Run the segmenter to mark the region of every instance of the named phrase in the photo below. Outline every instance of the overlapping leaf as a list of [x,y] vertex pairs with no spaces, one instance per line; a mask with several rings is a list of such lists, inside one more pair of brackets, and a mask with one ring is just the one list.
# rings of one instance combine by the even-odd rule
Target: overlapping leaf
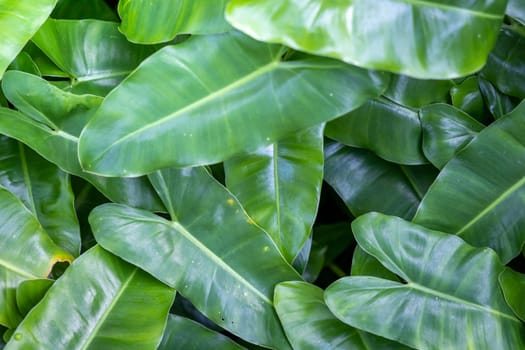
[[493,250],[474,248],[455,236],[430,230],[395,217],[374,213],[370,213],[355,220],[352,225],[356,240],[365,251],[374,256],[387,268],[401,277],[407,283],[401,283],[374,277],[348,277],[337,281],[326,290],[325,299],[331,311],[340,319],[353,326],[393,340],[399,341],[417,349],[503,349],[521,348],[525,346],[525,327],[514,315],[506,303],[498,283],[498,276],[505,268]]
[[107,98],[81,134],[79,152],[82,166],[89,172],[115,176],[128,176],[139,175],[170,166],[189,166],[216,163],[241,152],[250,152],[273,143],[291,134],[334,118],[357,107],[383,90],[388,76],[382,73],[367,71],[332,60],[309,56],[290,61],[282,61],[283,47],[258,42],[236,31],[225,34],[195,37],[175,46],[165,47],[150,57]]
[[525,302],[523,297],[523,293],[525,289],[525,275],[517,272],[507,267],[499,276],[499,280],[506,300],[509,306],[519,318],[523,321],[525,321]]
[[453,84],[451,80],[424,80],[412,78],[404,75],[393,75],[390,82],[389,88],[385,91],[384,96],[401,105],[414,108],[420,108],[432,103],[447,102],[449,98],[449,91]]
[[106,348],[119,349],[155,350],[160,343],[168,312],[175,296],[175,291],[144,272],[96,246],[76,260],[66,271],[62,277],[49,289],[44,298],[28,315],[18,327],[5,349],[102,349]]
[[227,10],[227,18],[232,25],[259,40],[282,43],[293,48],[315,54],[338,58],[344,61],[364,67],[387,70],[419,78],[443,79],[461,76],[478,71],[485,63],[488,54],[495,42],[505,11],[506,1],[490,0],[483,1],[479,0],[468,1],[454,0],[447,1],[431,0],[426,1],[382,0],[371,1],[365,0],[335,1],[303,0],[285,0],[278,3],[268,0],[231,0]]

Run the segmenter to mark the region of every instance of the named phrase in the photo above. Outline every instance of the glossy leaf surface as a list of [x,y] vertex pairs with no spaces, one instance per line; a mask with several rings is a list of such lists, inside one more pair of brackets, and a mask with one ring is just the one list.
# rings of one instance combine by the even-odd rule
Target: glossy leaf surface
[[480,131],[484,129],[484,125],[479,122],[460,110],[450,105],[444,104],[434,104],[421,109],[420,115],[423,131],[423,151],[432,164],[440,169],[444,167],[449,160],[453,158],[455,154],[471,141]]
[[[371,212],[355,220],[352,225],[356,239],[361,247],[368,253],[374,256],[388,269],[403,278],[407,283],[401,283],[374,277],[349,277],[338,280],[326,290],[325,299],[330,309],[338,318],[355,327],[401,342],[418,349],[476,349],[489,348],[493,349],[518,348],[525,346],[525,328],[506,304],[497,280],[504,267],[495,253],[489,249],[474,248],[455,236],[427,229],[398,218]],[[476,276],[485,276],[481,280]]]
[[93,173],[117,176],[135,176],[170,166],[180,167],[216,163],[241,152],[251,152],[268,145],[290,134],[332,119],[357,107],[383,90],[387,75],[364,70],[333,60],[308,56],[295,61],[281,61],[283,47],[257,42],[237,32],[231,32],[226,34],[195,37],[175,46],[163,48],[148,59],[106,99],[94,117],[82,132],[79,149],[81,163],[86,170]]
[[309,235],[316,216],[323,176],[323,124],[284,139],[269,146],[260,149],[253,153],[237,156],[225,162],[226,183],[228,188],[240,201],[250,217],[270,234],[285,257],[291,263],[299,253]]
[[403,166],[388,162],[378,157],[369,151],[361,149],[347,147],[338,143],[328,143],[325,149],[325,180],[338,194],[355,217],[371,211],[379,211],[386,214],[396,215],[409,219],[413,217],[420,202],[437,173],[431,167],[413,167]]
[[481,68],[494,44],[505,11],[506,1],[488,0],[484,1],[476,0],[471,1],[451,0],[445,2],[436,0],[421,1],[385,0],[368,1],[364,0],[337,1],[299,0],[287,0],[277,3],[267,0],[231,0],[227,10],[227,19],[235,27],[247,33],[258,40],[281,43],[296,49],[319,55],[334,57],[364,67],[391,71],[419,78],[442,79],[457,77],[472,73]]
[[463,82],[453,87],[450,92],[453,106],[463,111],[473,117],[477,120],[482,122],[485,121],[490,121],[485,115],[485,111],[483,99],[479,86],[477,76],[471,76],[463,81]]
[[127,179],[119,178],[105,178],[85,173],[81,168],[77,157],[78,137],[81,129],[100,105],[102,98],[90,95],[78,95],[60,90],[44,80],[28,74],[19,72],[6,72],[1,86],[11,102],[24,114],[4,108],[0,110],[0,132],[23,142],[49,161],[57,165],[66,172],[82,177],[94,184],[102,193],[113,201],[153,210],[163,210],[163,207],[146,178]]
[[16,288],[23,280],[43,278],[47,277],[55,263],[61,261],[70,261],[74,258],[54,244],[33,215],[18,198],[4,188],[0,187],[0,324],[11,328],[17,325],[21,318],[16,305]]
[[156,349],[161,339],[169,309],[175,297],[175,291],[144,272],[96,246],[84,254],[71,265],[64,274],[49,290],[44,298],[29,314],[19,326],[5,349],[102,349],[111,347],[113,349]]
[[240,350],[245,348],[237,344],[227,337],[217,332],[213,331],[194,321],[180,316],[170,315],[168,318],[167,324],[163,334],[163,339],[157,350],[189,349],[196,350],[207,350],[211,349],[222,350]]
[[104,96],[121,81],[148,56],[153,52],[154,48],[132,44],[119,32],[117,23],[94,20],[61,20],[49,19],[31,39],[59,68],[68,74],[71,79],[70,90],[76,93],[91,93],[97,95]]
[[519,102],[517,99],[502,93],[489,81],[479,76],[478,78],[479,82],[480,90],[483,96],[485,104],[495,119],[498,119],[510,112],[516,107]]
[[25,316],[33,307],[39,303],[44,296],[47,291],[53,284],[55,280],[47,279],[32,279],[21,282],[16,291],[16,300],[17,306],[21,314]]
[[413,221],[429,228],[456,234],[474,246],[489,247],[496,251],[505,264],[519,254],[525,241],[525,212],[513,210],[523,206],[525,202],[525,142],[525,103],[523,103],[510,114],[487,127],[445,166],[439,176],[426,195]]
[[282,282],[275,288],[275,300],[276,308],[289,340],[294,349],[364,349],[406,349],[402,345],[355,329],[342,322],[333,315],[325,304],[323,298],[323,290],[311,284],[303,282]]
[[80,254],[80,234],[78,222],[74,207],[74,198],[69,181],[69,175],[61,170],[53,164],[48,162],[33,151],[17,141],[4,136],[0,135],[0,161],[2,165],[0,169],[0,185],[16,195],[36,217],[45,230],[56,244],[74,256]]
[[204,168],[188,168],[158,171],[149,176],[170,214],[172,222],[151,213],[120,205],[110,204],[100,206],[91,213],[90,222],[97,240],[104,248],[147,271],[163,282],[171,286],[192,302],[195,307],[218,325],[248,341],[278,349],[285,349],[288,345],[274,310],[272,301],[274,285],[282,281],[300,279],[299,275],[286,262],[269,236],[247,216],[238,202],[228,191],[208,174]]
[[525,289],[525,275],[517,272],[507,267],[499,276],[499,281],[505,297],[507,303],[517,316],[523,321],[525,321],[525,301],[523,297]]
[[348,146],[365,148],[371,150],[382,158],[392,162],[409,165],[423,164],[428,163],[421,150],[421,125],[416,111],[393,103],[385,99],[376,99],[368,102],[359,108],[342,117],[336,119],[327,124],[325,131],[325,135]]
[[447,102],[449,98],[449,90],[453,85],[451,80],[424,80],[412,78],[404,75],[393,75],[390,82],[389,88],[385,91],[384,96],[393,101],[401,105],[414,108],[420,108],[432,103]]
[[0,0],[0,30],[2,33],[2,40],[0,54],[0,79],[8,66],[15,58],[27,43],[49,16],[58,0]]
[[221,33],[230,30],[231,26],[227,23],[224,17],[225,8],[228,1],[224,0],[215,0],[211,2],[207,0],[167,0],[160,2],[153,2],[146,0],[121,0],[118,4],[118,11],[122,21],[120,29],[131,42],[150,44],[164,42],[173,39],[176,35],[185,33],[197,35]]

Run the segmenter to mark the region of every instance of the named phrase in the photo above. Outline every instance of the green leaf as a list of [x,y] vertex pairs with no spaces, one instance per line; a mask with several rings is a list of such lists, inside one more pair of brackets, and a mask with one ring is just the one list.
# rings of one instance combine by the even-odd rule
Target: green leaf
[[17,70],[40,76],[41,74],[38,67],[31,57],[27,52],[23,51],[18,54],[18,55],[11,63],[8,68],[10,70]]
[[509,29],[501,29],[496,46],[489,56],[487,63],[482,72],[481,75],[491,82],[503,93],[523,99],[525,98],[525,87],[523,83],[525,79],[525,60],[522,53],[525,52],[525,37]]
[[358,245],[355,248],[352,261],[351,270],[351,276],[370,276],[377,277],[394,281],[399,281],[398,277],[384,266],[381,263],[381,262],[371,255],[366,252]]
[[432,103],[447,102],[449,98],[449,91],[452,86],[452,80],[421,80],[402,75],[392,75],[389,87],[385,92],[384,96],[401,105],[414,108],[419,108]]
[[471,247],[456,236],[430,230],[395,217],[374,213],[370,213],[355,220],[352,225],[355,237],[361,247],[368,253],[374,256],[391,271],[402,277],[408,283],[401,283],[374,277],[359,276],[340,279],[327,288],[325,299],[330,310],[340,319],[353,326],[393,340],[399,341],[417,349],[508,349],[525,347],[525,330],[523,324],[515,317],[505,301],[497,280],[504,267],[495,253],[491,250]]
[[284,259],[270,237],[247,216],[237,200],[202,168],[187,168],[158,171],[148,176],[165,204],[173,221],[169,221],[151,213],[120,205],[108,204],[95,208],[89,218],[96,240],[106,249],[147,271],[160,280],[176,289],[181,294],[192,302],[195,307],[218,325],[252,343],[284,350],[288,345],[274,310],[272,300],[274,286],[281,281],[301,279],[300,277]]
[[412,165],[428,163],[421,150],[421,125],[416,111],[393,103],[385,99],[375,99],[368,102],[359,108],[342,117],[336,119],[327,124],[325,131],[325,135],[346,145],[356,147],[367,148],[386,160],[401,164]]
[[122,21],[119,30],[132,42],[149,44],[165,42],[173,39],[178,34],[186,33],[193,34],[214,34],[228,31],[232,28],[225,20],[224,13],[228,0],[215,0],[211,2],[207,0],[167,0],[160,2],[152,2],[148,0],[121,0],[118,4],[118,11]]
[[327,248],[325,259],[326,259],[326,263],[330,263],[346,249],[354,241],[349,222],[339,222],[337,223],[315,226],[313,230],[313,239],[319,246]]
[[420,115],[423,131],[423,151],[425,155],[435,167],[441,169],[453,158],[455,154],[471,141],[471,140],[486,127],[462,111],[450,105],[444,104],[434,104],[420,109]]
[[525,167],[523,166],[525,150],[525,103],[521,103],[512,113],[498,120],[482,131],[445,166],[421,203],[413,221],[429,228],[458,235],[470,244],[480,247],[490,247],[496,251],[505,264],[520,253],[525,241],[525,212],[515,209],[522,207],[525,202]]
[[498,91],[489,81],[485,79],[478,75],[480,90],[483,96],[486,105],[489,110],[496,120],[510,112],[514,109],[519,102],[518,98],[513,98]]
[[55,164],[68,173],[82,177],[94,184],[102,193],[113,201],[153,210],[164,210],[163,206],[146,178],[125,179],[121,178],[105,178],[85,173],[81,168],[77,156],[78,136],[85,123],[94,113],[102,101],[101,97],[90,95],[77,95],[63,91],[53,86],[41,78],[25,73],[12,71],[6,73],[2,82],[2,88],[11,103],[17,107],[24,114],[5,108],[0,108],[0,132],[24,143],[33,149],[47,160]]
[[406,349],[405,346],[350,327],[336,318],[324,303],[323,296],[323,290],[311,284],[297,281],[280,283],[275,290],[275,303],[277,311],[289,340],[294,349],[364,349]]
[[49,290],[44,298],[28,315],[19,326],[5,349],[106,349],[156,349],[161,339],[169,309],[175,297],[175,291],[144,272],[96,246],[78,258],[54,284]]
[[253,153],[240,155],[228,160],[224,164],[227,187],[239,200],[251,218],[270,234],[288,262],[292,262],[299,253],[309,236],[317,212],[323,176],[323,131],[324,125],[320,125],[291,136],[269,146],[260,149]]
[[16,288],[24,280],[44,278],[49,275],[54,264],[60,261],[72,261],[73,257],[54,244],[33,215],[18,198],[4,188],[0,187],[0,324],[9,328],[15,327],[21,319],[16,303]]
[[325,150],[325,180],[338,194],[355,217],[371,211],[379,211],[386,214],[397,215],[409,219],[413,217],[420,202],[436,175],[435,170],[429,166],[415,167],[409,167],[388,162],[378,157],[369,151],[361,149],[347,147],[338,143],[327,143]]
[[521,0],[509,0],[506,10],[506,14],[518,21],[523,25],[525,25],[525,3]]
[[59,19],[96,19],[110,21],[119,21],[118,17],[104,0],[60,0],[51,15],[52,18]]
[[334,118],[355,108],[382,91],[388,75],[367,71],[332,60],[314,57],[303,57],[294,61],[280,61],[284,48],[255,41],[237,32],[230,33],[206,36],[195,36],[180,44],[163,48],[142,63],[140,67],[107,97],[94,117],[85,128],[80,138],[79,154],[82,166],[89,172],[114,176],[134,176],[171,166],[180,167],[216,163],[242,152],[251,152],[275,142],[291,134]]
[[0,45],[0,79],[8,66],[15,58],[52,12],[57,0],[0,0],[0,29],[3,39]]
[[332,57],[364,67],[395,72],[418,78],[441,79],[457,77],[478,71],[485,63],[488,54],[495,42],[505,11],[506,1],[493,0],[481,1],[444,1],[439,0],[417,1],[395,0],[355,0],[324,2],[316,0],[284,0],[277,3],[267,0],[232,0],[227,7],[226,18],[235,27],[262,41],[282,43],[295,49],[319,55]]
[[50,279],[32,279],[21,282],[16,291],[16,300],[17,306],[20,312],[23,316],[27,315],[31,309],[41,301],[45,294],[55,281]]
[[473,117],[480,122],[490,121],[486,119],[483,97],[480,90],[477,76],[470,76],[461,83],[451,88],[452,105]]
[[71,80],[69,90],[76,93],[89,93],[104,96],[125,78],[143,60],[153,52],[155,48],[132,44],[119,32],[117,23],[94,20],[61,20],[49,19],[31,39],[59,68],[68,74]]
[[61,170],[15,140],[4,136],[0,134],[0,159],[2,163],[0,170],[0,184],[18,197],[31,212],[35,215],[42,226],[56,244],[74,256],[78,256],[80,252],[80,234],[78,220],[75,212],[73,195],[69,180],[69,175]]
[[211,349],[224,350],[240,350],[245,348],[237,344],[227,337],[221,334],[211,330],[196,322],[180,316],[170,315],[164,333],[162,341],[157,350],[189,349],[196,350],[207,350]]
[[312,243],[309,254],[306,264],[302,272],[302,276],[305,281],[312,282],[316,281],[320,274],[324,266],[328,247],[320,245],[313,241]]
[[517,272],[507,267],[499,276],[499,281],[504,294],[505,299],[508,305],[519,318],[523,321],[525,321],[525,302],[523,296],[525,288],[525,275]]

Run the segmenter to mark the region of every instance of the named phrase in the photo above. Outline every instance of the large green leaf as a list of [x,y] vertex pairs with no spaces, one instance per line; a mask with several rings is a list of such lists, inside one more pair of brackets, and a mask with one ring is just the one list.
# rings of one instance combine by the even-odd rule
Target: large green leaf
[[258,224],[269,233],[287,260],[291,263],[298,254],[308,238],[317,212],[323,176],[323,124],[284,139],[269,146],[260,149],[253,153],[238,156],[224,162],[227,187],[239,200],[250,216]]
[[49,19],[31,39],[59,68],[68,74],[71,80],[69,88],[72,92],[81,93],[91,93],[104,96],[129,74],[139,63],[153,52],[155,48],[132,44],[119,32],[117,23],[94,20],[61,20]]
[[130,41],[140,43],[158,43],[171,40],[178,34],[184,33],[195,34],[210,34],[226,32],[232,28],[224,19],[224,12],[228,0],[215,0],[211,2],[207,0],[166,0],[159,2],[153,2],[149,0],[121,0],[118,4],[118,11],[122,21],[120,29]]
[[118,21],[118,17],[104,0],[60,0],[57,4],[51,16],[52,18],[59,19],[96,19],[110,21]]
[[80,234],[78,222],[74,206],[74,199],[69,180],[69,175],[50,163],[22,144],[13,139],[0,135],[0,160],[2,165],[0,169],[0,184],[18,197],[25,205],[38,219],[40,223],[55,243],[74,256],[80,254]]
[[416,111],[393,103],[382,98],[369,101],[359,108],[342,117],[336,119],[327,124],[325,134],[329,137],[349,146],[360,147],[369,149],[384,159],[401,164],[412,165],[428,163],[421,149],[421,125]]
[[525,87],[523,83],[525,79],[525,60],[522,53],[525,52],[525,38],[520,34],[509,29],[502,29],[499,36],[495,49],[490,54],[486,65],[481,74],[495,85],[501,91],[506,94],[517,97],[521,99],[525,98]]
[[49,16],[58,0],[0,0],[0,31],[2,34],[2,42],[0,45],[0,80],[4,72],[13,59],[14,59]]
[[276,309],[288,337],[294,349],[306,350],[329,349],[369,350],[380,349],[406,349],[405,346],[350,327],[336,318],[324,303],[323,296],[323,290],[311,284],[303,282],[282,282],[275,288],[275,301]]
[[523,297],[525,289],[525,275],[517,272],[507,267],[499,276],[499,281],[505,297],[507,303],[517,316],[523,321],[525,321],[525,301]]
[[18,198],[4,188],[0,187],[0,325],[6,326],[10,328],[16,326],[21,319],[16,303],[16,288],[22,281],[30,279],[44,278],[49,275],[54,264],[59,261],[70,261],[74,258],[54,244],[33,215]]
[[171,350],[175,349],[188,350],[207,350],[211,349],[222,350],[240,350],[244,348],[234,342],[229,338],[221,334],[211,330],[196,322],[180,316],[170,315],[164,332],[162,341],[157,350]]
[[374,277],[349,277],[338,280],[326,290],[325,299],[330,310],[339,318],[350,325],[405,344],[418,349],[519,349],[525,347],[525,328],[508,307],[498,283],[498,276],[505,268],[493,250],[472,247],[456,236],[430,230],[395,217],[371,213],[354,220],[352,227],[357,241],[366,252],[376,257],[387,268],[401,277],[407,283],[401,283]]
[[2,88],[12,104],[16,106],[24,114],[5,108],[0,109],[0,132],[23,142],[49,161],[57,165],[66,172],[82,177],[94,184],[102,193],[113,201],[153,210],[163,210],[163,206],[146,178],[137,178],[131,179],[101,177],[86,173],[81,168],[77,157],[78,137],[80,131],[86,122],[94,113],[102,101],[101,97],[90,95],[77,95],[60,90],[44,80],[26,73],[12,71],[6,73],[2,82]]
[[389,88],[385,91],[384,96],[401,105],[414,108],[419,108],[432,103],[447,102],[449,97],[449,91],[453,84],[451,80],[421,80],[402,75],[393,75],[390,82]]
[[88,172],[117,176],[135,176],[170,166],[180,166],[210,164],[225,160],[240,152],[251,152],[275,142],[291,134],[334,118],[357,107],[383,90],[388,75],[364,70],[333,60],[307,56],[291,61],[281,61],[284,47],[257,42],[237,32],[225,34],[193,37],[180,44],[163,48],[141,64],[139,68],[108,96],[94,117],[82,132],[79,149],[81,164]]
[[443,79],[461,76],[478,71],[485,63],[488,54],[495,42],[505,11],[507,0],[446,0],[409,1],[403,0],[357,0],[335,1],[303,0],[284,0],[277,2],[269,0],[232,0],[227,9],[227,19],[232,25],[259,40],[281,43],[296,49],[319,55],[333,57],[364,67],[391,71],[419,78]]
[[161,340],[169,309],[175,297],[175,291],[144,272],[96,246],[78,258],[54,284],[46,294],[44,298],[28,315],[18,327],[5,349],[66,349],[70,350],[81,349],[135,349],[139,350],[156,349]]
[[420,115],[423,131],[423,151],[432,164],[440,169],[444,167],[450,159],[476,136],[480,131],[484,129],[484,125],[479,122],[460,110],[450,105],[444,104],[434,104],[420,109]]
[[338,143],[329,142],[325,148],[325,180],[338,194],[345,203],[351,212],[356,217],[370,211],[379,211],[386,214],[397,215],[409,219],[413,217],[420,202],[436,175],[435,170],[431,167],[425,166],[409,167],[388,162],[380,158],[369,151],[363,149],[351,148]]
[[203,168],[187,168],[158,171],[149,176],[170,214],[172,222],[151,213],[120,205],[108,204],[96,208],[89,217],[97,241],[106,249],[147,271],[163,282],[175,288],[216,324],[250,342],[279,349],[286,349],[288,345],[274,310],[272,301],[274,286],[281,281],[301,279],[300,277],[284,259],[270,237],[246,215],[238,201]]
[[525,103],[523,103],[510,114],[498,120],[482,131],[444,167],[438,178],[428,191],[419,208],[413,221],[429,228],[459,235],[470,244],[481,247],[490,247],[496,251],[505,263],[519,254],[525,241],[525,211],[515,209],[525,206]]

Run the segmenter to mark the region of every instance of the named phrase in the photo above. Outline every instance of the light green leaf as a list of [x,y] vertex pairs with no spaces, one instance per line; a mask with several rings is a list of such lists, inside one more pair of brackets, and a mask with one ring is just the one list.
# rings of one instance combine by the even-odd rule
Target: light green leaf
[[414,108],[420,108],[432,103],[447,102],[449,98],[449,91],[453,84],[451,80],[421,80],[402,75],[392,75],[389,87],[385,92],[384,96],[393,101],[401,105]]
[[12,71],[6,73],[2,82],[2,88],[11,103],[17,107],[23,114],[7,108],[0,108],[0,132],[24,143],[33,149],[47,160],[55,164],[68,173],[82,177],[94,184],[103,194],[113,201],[153,210],[164,210],[163,206],[146,178],[125,179],[121,178],[107,178],[85,173],[81,168],[77,157],[78,137],[80,131],[99,106],[102,101],[101,97],[90,95],[77,95],[60,90],[41,78],[25,73]]
[[525,275],[517,272],[507,267],[499,276],[499,281],[505,297],[506,301],[509,306],[519,318],[523,321],[525,321],[525,302],[523,297],[525,289]]
[[498,120],[482,131],[445,166],[421,203],[413,221],[429,228],[458,235],[470,244],[480,247],[490,247],[496,251],[505,264],[519,254],[525,241],[525,211],[515,210],[524,206],[525,202],[525,119],[525,103],[521,103],[513,112]]
[[143,60],[153,52],[155,48],[132,44],[119,32],[117,23],[94,20],[61,20],[49,19],[31,39],[59,68],[68,74],[71,80],[69,90],[76,93],[91,93],[97,95],[104,96],[125,78]]
[[327,143],[325,150],[325,180],[338,194],[345,203],[351,212],[356,217],[370,211],[379,211],[386,214],[397,215],[409,219],[413,217],[420,202],[436,175],[436,171],[431,167],[426,166],[412,167],[394,164],[381,159],[369,151],[361,149],[347,147],[338,143]]
[[230,159],[224,163],[227,187],[239,200],[251,218],[270,234],[288,262],[292,262],[299,253],[309,236],[317,212],[323,176],[323,131],[324,125],[320,125],[288,137],[276,143],[260,149],[253,153],[240,155]]
[[180,316],[170,315],[164,333],[162,341],[157,350],[189,349],[194,350],[207,350],[211,349],[222,350],[240,350],[245,348],[233,342],[230,338],[211,330],[196,322]]
[[207,0],[166,0],[159,2],[154,2],[147,0],[121,0],[118,4],[118,10],[122,23],[119,28],[131,42],[150,44],[165,42],[173,39],[178,34],[186,33],[193,34],[212,34],[226,32],[232,28],[225,20],[224,15],[227,0],[215,0],[211,2]]
[[156,349],[161,340],[169,309],[175,297],[175,291],[155,279],[148,274],[129,264],[96,246],[78,258],[54,284],[49,290],[44,298],[26,317],[16,330],[5,350],[20,349],[26,350],[39,349],[135,349],[139,350]]
[[319,55],[332,57],[364,67],[395,72],[418,78],[441,79],[457,77],[478,71],[485,63],[488,54],[495,42],[504,15],[506,0],[474,0],[470,1],[452,0],[445,1],[439,0],[416,1],[396,0],[357,0],[335,1],[303,0],[285,0],[277,2],[268,0],[232,0],[227,7],[226,18],[232,25],[259,40],[284,44],[295,49]]
[[17,196],[36,217],[45,230],[56,244],[74,256],[78,256],[80,252],[80,234],[78,221],[74,206],[74,198],[71,187],[69,175],[50,163],[22,144],[13,139],[0,135],[0,158],[2,165],[0,169],[0,185],[4,187]]
[[370,213],[355,220],[352,225],[355,237],[361,247],[368,253],[376,257],[384,266],[404,279],[406,284],[373,277],[360,276],[340,279],[327,288],[325,299],[330,310],[340,319],[353,326],[393,340],[399,341],[417,349],[509,349],[525,347],[525,328],[506,304],[497,280],[504,267],[495,253],[489,249],[481,249],[470,246],[458,237],[429,229],[397,218],[376,213]]
[[274,286],[281,281],[301,279],[300,277],[284,259],[270,237],[247,216],[237,200],[202,168],[160,170],[148,176],[158,192],[170,214],[172,222],[151,213],[120,205],[108,204],[97,207],[90,215],[90,222],[96,239],[106,249],[147,271],[160,280],[173,287],[216,324],[249,342],[278,349],[287,349],[288,345],[274,310],[272,301]]
[[52,286],[55,281],[50,279],[32,279],[30,280],[26,280],[20,283],[20,284],[16,290],[16,300],[17,306],[21,314],[24,316],[36,305],[41,301],[48,289]]
[[0,45],[0,79],[8,66],[15,58],[52,12],[57,0],[0,0],[0,30],[3,39]]
[[23,280],[43,278],[47,277],[55,263],[61,261],[72,261],[73,257],[54,244],[33,215],[18,198],[4,188],[0,187],[0,324],[9,328],[13,328],[20,322],[21,318],[16,305],[16,288]]
[[460,150],[472,140],[485,126],[462,111],[450,105],[444,104],[434,104],[420,109],[420,115],[423,131],[423,152],[433,165],[440,169],[444,167],[453,157]]
[[180,44],[163,48],[142,63],[140,67],[107,97],[94,117],[85,128],[80,138],[79,154],[82,166],[89,172],[114,176],[134,176],[171,166],[181,167],[217,163],[243,151],[248,153],[269,145],[291,134],[334,118],[357,107],[383,90],[388,75],[364,70],[333,60],[308,56],[290,61],[282,61],[283,47],[255,41],[237,32],[206,36],[195,36]]
[[416,111],[393,103],[382,98],[369,101],[359,108],[342,117],[336,119],[327,124],[325,131],[325,135],[344,144],[349,146],[365,148],[371,150],[385,160],[401,164],[415,165],[428,163],[421,150],[421,125]]

